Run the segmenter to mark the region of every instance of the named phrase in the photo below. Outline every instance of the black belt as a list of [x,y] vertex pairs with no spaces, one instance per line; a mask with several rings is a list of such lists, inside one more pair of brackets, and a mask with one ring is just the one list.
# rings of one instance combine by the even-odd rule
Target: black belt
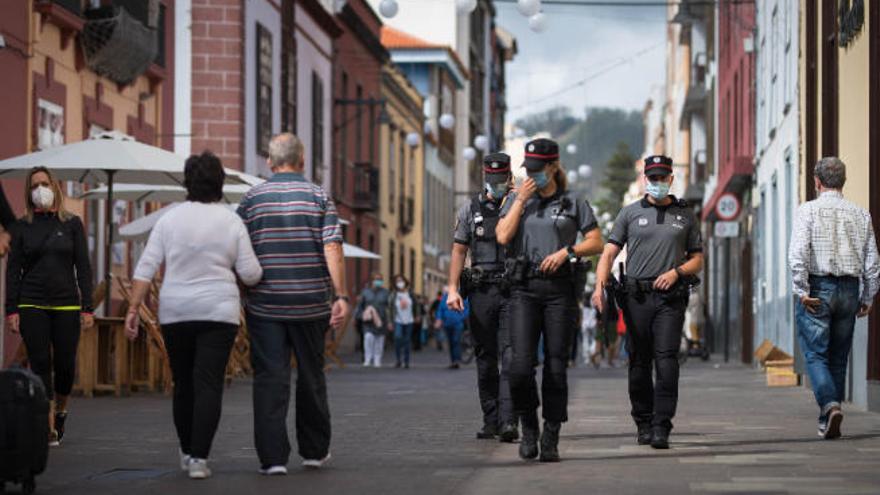
[[626,290],[634,290],[638,292],[652,292],[656,290],[654,287],[655,278],[650,279],[640,279],[634,280],[630,279],[626,280],[625,287]]
[[529,268],[527,272],[527,278],[532,279],[558,279],[571,278],[573,274],[570,268],[566,268],[565,266],[561,266],[554,273],[546,273],[536,268]]

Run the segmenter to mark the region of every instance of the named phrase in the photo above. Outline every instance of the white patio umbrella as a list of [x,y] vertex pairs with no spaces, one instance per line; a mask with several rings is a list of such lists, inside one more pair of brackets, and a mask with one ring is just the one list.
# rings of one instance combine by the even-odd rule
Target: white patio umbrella
[[[133,241],[146,240],[158,220],[166,213],[181,203],[173,203],[143,217],[139,218],[120,227],[119,232],[121,238],[127,240]],[[379,255],[365,249],[347,243],[343,243],[343,253],[346,258],[381,259]],[[237,210],[238,204],[227,204],[226,207],[233,211]]]
[[[115,184],[113,194],[114,200],[120,200],[136,202],[149,201],[155,201],[164,203],[185,201],[187,193],[185,188],[177,186],[138,184]],[[238,203],[253,186],[240,184],[236,185],[223,185],[223,196],[227,203]],[[108,188],[104,185],[83,193],[79,198],[85,200],[95,200],[108,199]]]
[[[0,178],[25,177],[34,166],[48,167],[58,179],[90,183],[107,183],[106,217],[109,223],[104,267],[106,284],[105,311],[109,312],[111,292],[111,251],[113,232],[112,201],[114,197],[113,185],[115,181],[127,183],[144,183],[158,185],[182,185],[185,157],[157,147],[138,142],[132,137],[116,131],[109,131],[85,140],[19,156],[0,161]],[[227,184],[247,184],[237,174],[228,174]]]

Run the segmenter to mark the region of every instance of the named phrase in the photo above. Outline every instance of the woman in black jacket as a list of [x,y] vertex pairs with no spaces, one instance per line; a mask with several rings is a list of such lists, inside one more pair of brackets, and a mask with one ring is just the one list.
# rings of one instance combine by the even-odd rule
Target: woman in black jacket
[[26,215],[13,225],[11,245],[7,268],[6,304],[7,324],[13,333],[21,333],[31,367],[41,378],[46,388],[47,396],[54,399],[49,408],[50,445],[57,445],[63,436],[68,400],[75,378],[75,361],[81,326],[90,327],[94,322],[92,312],[92,277],[84,228],[80,218],[66,211],[63,206],[63,196],[58,182],[54,180],[49,170],[43,167],[34,167],[25,181]]

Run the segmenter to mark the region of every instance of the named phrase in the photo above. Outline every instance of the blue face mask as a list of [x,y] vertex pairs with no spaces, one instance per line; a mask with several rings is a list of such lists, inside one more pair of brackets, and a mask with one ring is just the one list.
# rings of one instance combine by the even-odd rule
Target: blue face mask
[[504,197],[507,193],[509,189],[509,184],[506,182],[495,184],[485,183],[485,189],[487,193],[494,199],[499,199]]
[[646,188],[646,192],[652,197],[656,200],[662,200],[668,196],[670,187],[669,183],[659,181],[655,182],[649,181]]
[[542,170],[543,171],[537,172],[532,172],[528,173],[528,176],[534,180],[538,189],[543,189],[549,183],[549,179],[546,172]]
[[373,287],[379,289],[377,288],[381,288],[383,285],[383,280],[379,279],[373,281]]

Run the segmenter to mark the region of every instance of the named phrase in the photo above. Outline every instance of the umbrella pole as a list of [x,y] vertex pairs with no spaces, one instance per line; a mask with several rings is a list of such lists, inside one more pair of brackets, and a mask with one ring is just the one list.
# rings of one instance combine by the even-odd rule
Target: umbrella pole
[[106,237],[107,240],[105,252],[104,267],[105,274],[104,275],[106,289],[104,300],[104,316],[111,317],[112,279],[111,270],[112,264],[113,230],[113,187],[115,170],[107,170],[108,182],[108,193],[105,208],[105,213],[107,228],[108,229]]

